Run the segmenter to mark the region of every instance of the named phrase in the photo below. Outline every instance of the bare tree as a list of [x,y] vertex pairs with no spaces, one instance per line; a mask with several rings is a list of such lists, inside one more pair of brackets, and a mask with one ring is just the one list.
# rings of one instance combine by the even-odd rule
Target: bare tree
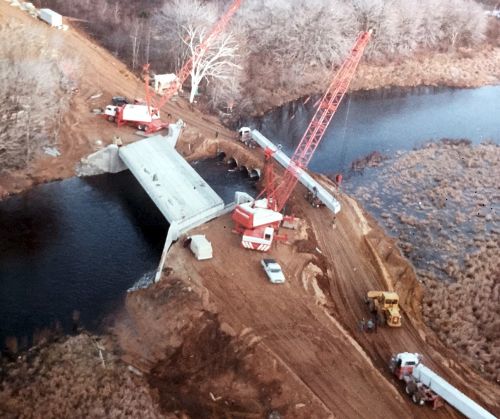
[[175,0],[164,8],[166,20],[175,22],[176,34],[180,40],[183,47],[179,49],[178,56],[183,60],[192,59],[192,68],[190,74],[191,88],[189,100],[192,103],[198,93],[200,85],[205,79],[207,83],[216,80],[228,80],[236,76],[235,69],[241,69],[237,62],[239,58],[238,51],[238,43],[233,35],[228,31],[219,35],[211,41],[207,49],[200,52],[198,48],[208,36],[211,27],[218,18],[220,12],[215,5],[203,3],[199,0]]
[[0,27],[0,38],[11,40],[0,44],[0,95],[3,99],[0,103],[0,171],[4,169],[25,167],[39,149],[43,146],[55,145],[58,140],[61,119],[68,107],[71,73],[72,66],[67,65],[69,61],[65,59],[57,63],[50,53],[59,45],[58,35],[46,29],[34,27],[28,29],[20,24],[11,23]]
[[136,18],[133,23],[131,29],[131,35],[130,33],[132,52],[132,63],[131,61],[132,70],[135,70],[137,68],[139,52],[141,43],[141,39],[140,35],[142,24],[140,19]]
[[185,29],[186,36],[183,41],[187,47],[192,61],[192,68],[190,73],[191,79],[191,90],[189,100],[192,104],[196,96],[201,82],[206,78],[208,83],[212,80],[225,80],[229,79],[235,75],[232,70],[241,67],[236,63],[238,46],[234,38],[231,34],[224,34],[220,35],[210,43],[210,47],[200,54],[196,48],[203,42],[207,35],[207,29],[202,27],[187,26]]

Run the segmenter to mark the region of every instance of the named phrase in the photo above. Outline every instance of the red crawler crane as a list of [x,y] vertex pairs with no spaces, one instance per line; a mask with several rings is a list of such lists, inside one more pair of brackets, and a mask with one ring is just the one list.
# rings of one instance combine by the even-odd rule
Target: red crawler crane
[[266,184],[264,192],[266,199],[238,205],[234,211],[232,217],[236,224],[235,230],[243,234],[242,243],[243,247],[256,250],[267,251],[271,246],[275,230],[283,218],[282,211],[294,189],[298,181],[298,169],[305,169],[312,158],[325,132],[349,86],[371,35],[371,31],[360,33],[354,46],[336,74],[321,101],[308,127],[295,151],[279,185],[274,185],[274,177],[271,164],[272,154],[271,150],[266,150]]
[[177,74],[176,82],[172,83],[163,93],[163,95],[158,101],[149,84],[149,64],[145,64],[143,68],[144,77],[146,85],[146,102],[151,113],[162,108],[179,90],[188,78],[193,67],[194,57],[199,57],[206,53],[207,50],[215,38],[224,31],[231,19],[241,6],[242,0],[234,0],[225,13],[213,27],[207,37],[197,47],[192,57],[189,58]]

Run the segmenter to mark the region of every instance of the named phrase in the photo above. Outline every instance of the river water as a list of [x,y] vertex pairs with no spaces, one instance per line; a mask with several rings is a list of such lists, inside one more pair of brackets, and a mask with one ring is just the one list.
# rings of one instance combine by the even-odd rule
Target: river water
[[[101,319],[121,305],[126,289],[150,282],[159,263],[168,227],[168,223],[130,172],[84,178],[74,178],[38,186],[26,192],[0,202],[0,344],[9,336],[16,336],[21,347],[30,346],[34,335],[44,329],[70,331],[74,324],[72,318],[75,311],[79,312],[81,325],[91,330],[99,330]],[[229,172],[226,165],[214,159],[195,163],[195,167],[203,175],[225,202],[232,202],[236,190],[253,191],[253,183],[240,171]]]
[[[390,156],[399,150],[408,150],[419,146],[430,140],[446,138],[457,139],[466,138],[476,143],[489,139],[500,143],[500,86],[487,86],[476,89],[449,89],[425,87],[410,89],[386,89],[364,92],[358,92],[345,97],[315,154],[309,166],[314,171],[327,174],[339,172],[346,173],[350,167],[351,162],[374,151]],[[287,154],[291,155],[299,142],[314,112],[317,98],[312,98],[306,104],[304,99],[286,105],[273,111],[259,120],[251,120],[246,123],[258,129],[273,142],[281,144]]]
[[97,326],[96,320],[120,303],[125,290],[142,276],[156,268],[162,249],[168,225],[160,213],[130,173],[100,176],[83,179],[75,178],[38,186],[29,191],[2,201],[0,207],[0,339],[13,335],[18,337],[25,344],[29,344],[34,332],[46,327],[54,328],[57,322],[67,331],[71,326],[73,311],[79,310],[82,324],[92,329]]
[[[87,328],[96,329],[104,317],[120,305],[127,289],[152,276],[160,257],[168,224],[130,173],[117,174],[81,179],[76,178],[38,186],[27,192],[0,202],[0,343],[8,336],[16,336],[22,344],[29,345],[34,331],[60,323],[66,332],[71,329],[74,310],[80,311],[81,323]],[[491,139],[500,143],[500,86],[466,90],[434,89],[392,90],[358,93],[346,97],[309,167],[313,170],[328,174],[347,170],[351,162],[375,150],[391,156],[398,150],[411,149],[431,139],[448,138],[468,138],[475,142]],[[290,155],[298,143],[314,110],[314,98],[304,105],[302,101],[294,102],[272,112],[261,119],[247,122],[284,147]],[[239,171],[231,171],[221,162],[215,159],[193,163],[195,168],[227,202],[232,201],[235,190],[254,191],[254,184]]]

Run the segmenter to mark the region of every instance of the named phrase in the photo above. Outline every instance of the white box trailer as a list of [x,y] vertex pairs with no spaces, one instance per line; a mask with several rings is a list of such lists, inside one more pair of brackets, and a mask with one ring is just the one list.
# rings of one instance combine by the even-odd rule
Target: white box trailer
[[62,19],[62,15],[59,14],[50,9],[44,8],[45,9],[40,9],[39,14],[39,18],[44,21],[50,25],[54,27],[62,27],[63,25]]
[[129,121],[140,122],[152,122],[153,119],[160,119],[159,112],[150,114],[150,110],[147,105],[142,105],[140,104],[136,105],[132,104],[128,104],[123,107],[123,120]]
[[420,363],[412,370],[412,375],[416,381],[423,384],[432,390],[460,412],[468,418],[481,419],[495,419],[495,416],[494,416],[468,397],[441,377],[424,365]]
[[421,405],[428,401],[432,401],[435,407],[439,407],[443,403],[438,403],[440,398],[447,402],[465,416],[472,419],[497,419],[489,412],[433,371],[421,363],[422,356],[415,353],[403,352],[392,357],[390,363],[390,369],[399,379],[406,381],[406,392],[411,395],[414,402]]
[[211,243],[207,240],[205,235],[193,235],[191,237],[190,248],[197,260],[205,260],[213,258],[213,251]]

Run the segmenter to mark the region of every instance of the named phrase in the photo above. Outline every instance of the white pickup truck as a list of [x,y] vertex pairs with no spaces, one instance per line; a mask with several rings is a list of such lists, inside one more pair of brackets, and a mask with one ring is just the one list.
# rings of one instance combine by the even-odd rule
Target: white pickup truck
[[285,277],[282,270],[280,265],[273,259],[262,259],[261,263],[271,283],[276,284],[281,284],[285,282]]

